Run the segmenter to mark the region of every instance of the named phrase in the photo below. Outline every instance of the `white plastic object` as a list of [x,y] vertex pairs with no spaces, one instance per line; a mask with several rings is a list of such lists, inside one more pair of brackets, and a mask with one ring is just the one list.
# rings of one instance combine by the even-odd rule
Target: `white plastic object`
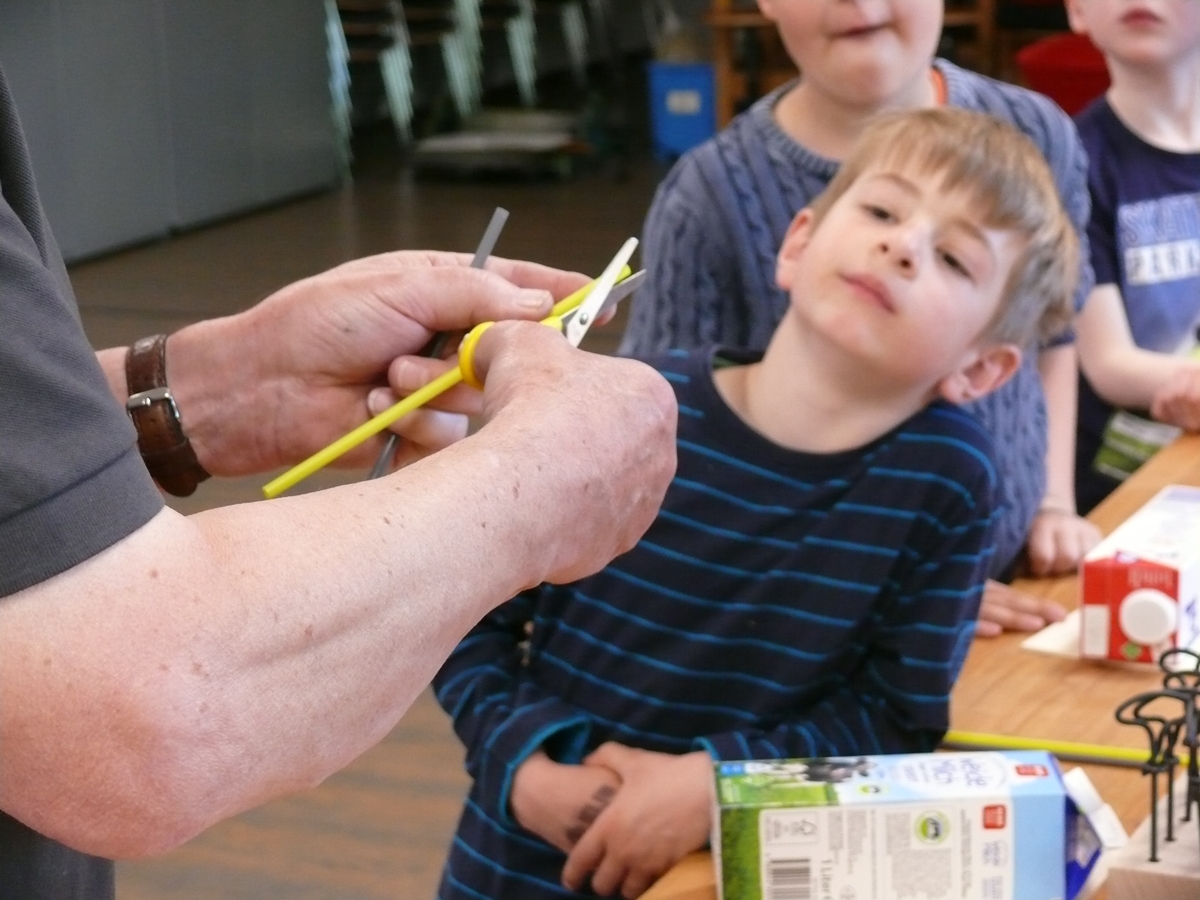
[[1178,609],[1175,601],[1163,592],[1150,588],[1141,588],[1130,593],[1120,602],[1119,621],[1122,632],[1133,642],[1147,646],[1154,646],[1170,638],[1176,630]]

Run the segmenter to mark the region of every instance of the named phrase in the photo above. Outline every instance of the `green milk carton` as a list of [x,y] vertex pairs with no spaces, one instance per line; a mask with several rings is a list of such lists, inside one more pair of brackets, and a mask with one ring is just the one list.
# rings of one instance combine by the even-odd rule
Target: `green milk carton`
[[724,900],[1072,900],[1080,890],[1100,852],[1100,838],[1068,796],[1055,760],[1046,752],[1016,751],[915,754],[715,763],[716,799],[712,841],[719,893]]

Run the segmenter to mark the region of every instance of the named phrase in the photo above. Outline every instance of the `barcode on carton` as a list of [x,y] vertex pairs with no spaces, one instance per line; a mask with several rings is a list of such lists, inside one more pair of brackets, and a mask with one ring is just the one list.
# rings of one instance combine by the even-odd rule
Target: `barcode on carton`
[[764,888],[764,900],[812,900],[813,894],[812,867],[810,858],[783,859],[775,858],[766,861]]

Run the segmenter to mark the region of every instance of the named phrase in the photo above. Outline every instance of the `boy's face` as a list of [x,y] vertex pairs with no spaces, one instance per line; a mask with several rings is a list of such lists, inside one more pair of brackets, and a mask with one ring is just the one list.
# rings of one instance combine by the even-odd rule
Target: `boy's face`
[[775,22],[786,49],[807,80],[851,107],[882,107],[929,68],[942,28],[943,0],[757,0],[762,13]]
[[1181,57],[1200,53],[1200,0],[1068,0],[1068,10],[1072,27],[1078,32],[1088,34],[1096,45],[1109,57],[1129,65],[1158,66],[1171,64]]
[[947,392],[943,381],[971,367],[998,349],[984,346],[980,336],[996,314],[1001,296],[1024,242],[1014,233],[984,226],[965,192],[946,192],[939,178],[893,164],[867,169],[831,207],[816,228],[807,209],[796,217],[780,251],[777,275],[780,286],[791,294],[791,317],[892,385],[934,389],[955,402],[964,402],[993,386],[962,382],[963,393]]

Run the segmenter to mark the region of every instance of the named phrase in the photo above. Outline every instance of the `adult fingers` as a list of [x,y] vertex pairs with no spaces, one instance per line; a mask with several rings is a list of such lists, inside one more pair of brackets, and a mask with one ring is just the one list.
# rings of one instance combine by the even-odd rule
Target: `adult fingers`
[[492,257],[487,262],[486,269],[496,273],[515,284],[525,288],[535,288],[549,291],[556,299],[560,299],[577,290],[590,280],[588,276],[575,272],[570,272],[522,260],[513,260],[500,257]]
[[[362,258],[348,262],[331,271],[347,274],[385,274],[404,277],[419,269],[468,268],[473,259],[472,254],[422,250],[405,250],[384,253]],[[589,277],[581,273],[562,270],[529,261],[490,256],[483,267],[519,287],[546,290],[559,300],[589,282]]]
[[[410,395],[457,365],[457,359],[443,360],[405,356],[394,361],[388,369],[388,379],[393,395],[396,399]],[[426,407],[461,413],[465,415],[479,415],[482,411],[482,397],[479,392],[464,385],[459,385],[430,400]]]
[[[465,437],[469,429],[469,419],[463,414],[430,409],[419,409],[403,417],[392,425],[390,430],[401,438],[396,458],[390,462],[392,467],[400,467],[449,446]],[[372,411],[377,408],[373,398],[380,397],[392,398],[391,392],[382,389],[372,394],[369,404]],[[379,403],[380,413],[389,406],[389,402]]]
[[561,514],[571,519],[562,541],[544,545],[541,560],[545,567],[540,580],[562,583],[585,577],[634,545],[653,520],[675,469],[675,428],[677,412],[673,392],[661,375],[641,363],[578,351],[550,329],[522,323],[500,323],[483,334],[474,355],[476,373],[485,380],[484,413],[489,422],[511,413],[520,416],[534,447],[543,447],[547,458],[539,468],[541,480],[554,478],[565,501]]
[[541,286],[520,286],[494,272],[458,266],[438,266],[404,269],[391,278],[382,273],[372,273],[364,278],[372,283],[371,289],[387,310],[412,320],[430,332],[447,331],[465,331],[481,322],[514,319],[539,319],[548,315],[554,300],[551,291]]

